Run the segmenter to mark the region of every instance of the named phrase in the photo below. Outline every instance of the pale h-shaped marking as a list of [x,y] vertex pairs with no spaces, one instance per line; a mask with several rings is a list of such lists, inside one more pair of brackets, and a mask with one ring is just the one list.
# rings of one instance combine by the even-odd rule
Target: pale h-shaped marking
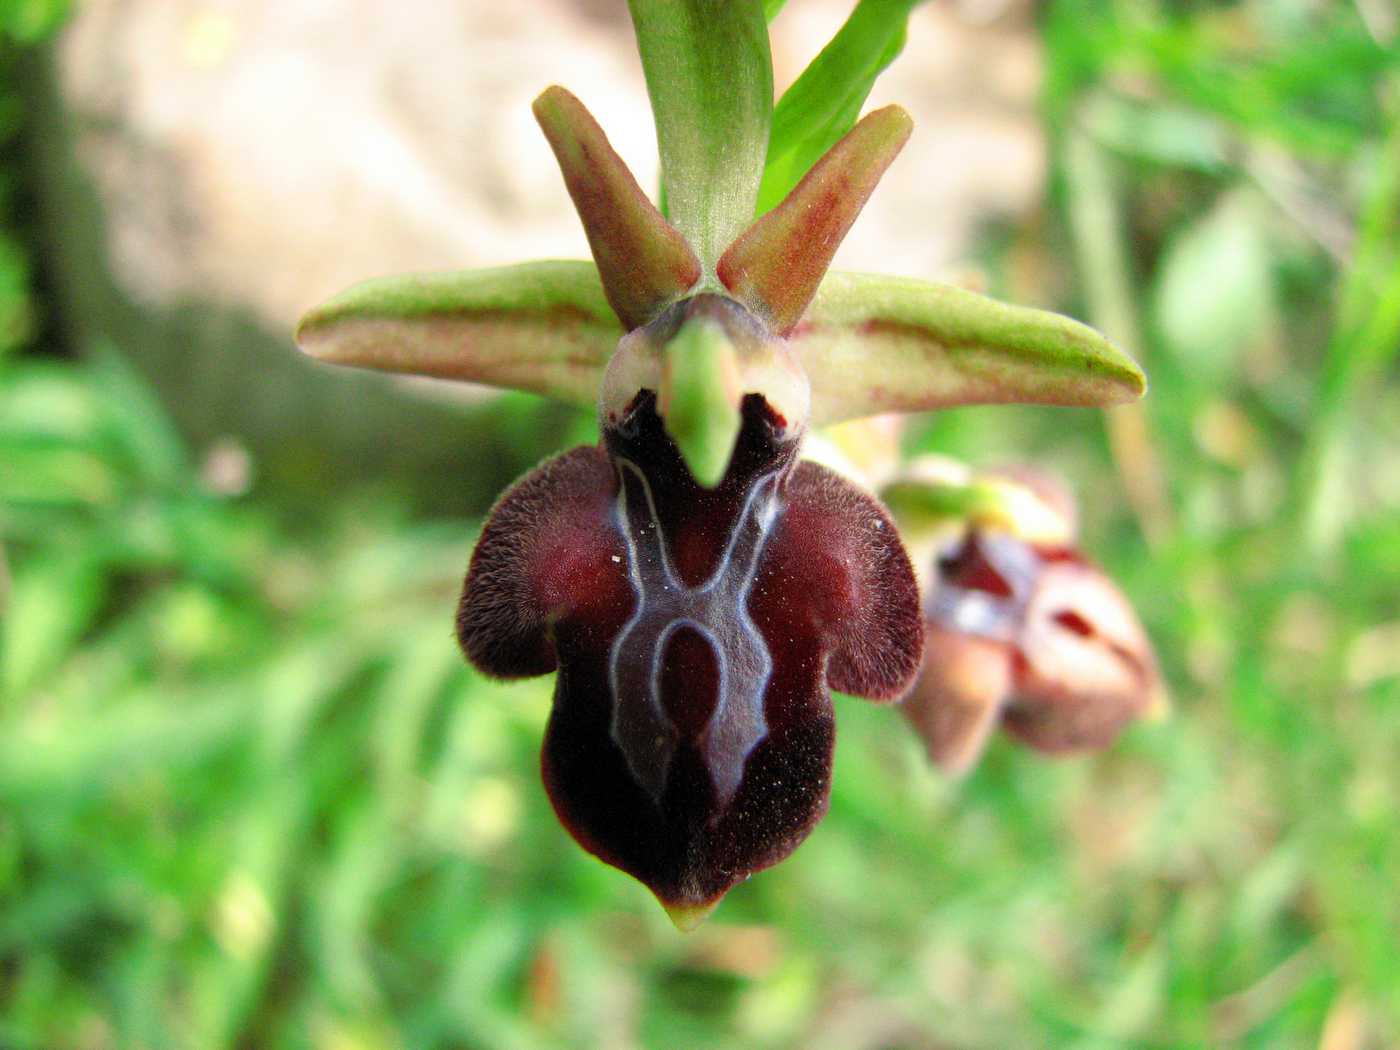
[[643,472],[629,460],[618,458],[620,485],[616,511],[617,523],[627,546],[628,572],[636,602],[634,613],[615,639],[610,649],[609,680],[613,701],[611,735],[623,753],[634,779],[658,802],[664,790],[678,735],[662,704],[660,688],[663,659],[671,636],[682,627],[691,628],[708,641],[716,662],[718,676],[716,704],[702,734],[704,756],[721,806],[727,805],[739,785],[747,757],[768,732],[762,704],[773,663],[768,649],[746,606],[762,549],[778,514],[777,471],[759,477],[751,487],[714,572],[695,588],[683,584],[671,562],[650,486]]

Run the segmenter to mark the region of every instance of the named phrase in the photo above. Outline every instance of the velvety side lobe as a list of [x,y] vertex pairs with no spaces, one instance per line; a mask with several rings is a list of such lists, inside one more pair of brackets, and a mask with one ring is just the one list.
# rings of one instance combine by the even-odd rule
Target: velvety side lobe
[[591,625],[603,635],[630,612],[631,595],[618,568],[624,550],[611,520],[616,486],[615,474],[606,456],[597,447],[580,447],[550,459],[509,488],[492,509],[472,557],[456,619],[457,637],[470,662],[484,673],[505,678],[545,674],[557,667],[551,628],[560,618]]
[[361,282],[304,315],[295,334],[299,348],[312,357],[333,364],[472,382],[527,391],[581,406],[593,406],[607,364],[623,332],[604,294],[596,265],[590,262],[558,260],[452,273],[403,275]]
[[827,673],[828,685],[840,691],[877,700],[895,700],[907,690],[919,668],[924,636],[916,579],[895,527],[883,505],[833,471],[810,462],[799,463],[787,487],[788,510],[772,556],[784,571],[810,580],[803,602],[806,616],[813,619],[830,651]]

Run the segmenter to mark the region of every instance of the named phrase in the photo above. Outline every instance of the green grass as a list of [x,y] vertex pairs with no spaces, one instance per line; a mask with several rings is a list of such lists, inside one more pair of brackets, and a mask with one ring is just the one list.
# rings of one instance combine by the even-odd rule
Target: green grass
[[[910,443],[987,463],[1033,456],[1071,476],[1084,502],[1089,547],[1133,596],[1160,652],[1177,707],[1169,722],[1136,728],[1100,756],[1052,763],[1000,740],[963,785],[941,780],[893,710],[838,698],[839,739],[831,815],[789,861],[737,888],[698,934],[678,936],[643,888],[578,851],[552,817],[536,771],[549,683],[491,684],[463,667],[451,641],[451,612],[477,523],[415,519],[384,489],[353,491],[309,519],[261,490],[216,485],[111,349],[75,363],[32,353],[0,361],[0,1049],[743,1047],[862,1048],[1148,1047],[1371,1048],[1400,1044],[1400,379],[1397,375],[1396,51],[1373,40],[1352,4],[1164,5],[1080,1],[1049,4],[1044,17],[1056,189],[1035,229],[990,231],[981,260],[1000,295],[1062,305],[1133,344],[1154,384],[1139,415],[996,408],[951,411],[921,423]],[[1281,162],[1308,192],[1295,199],[1267,180]],[[1325,240],[1332,223],[1348,235],[1343,253]]]

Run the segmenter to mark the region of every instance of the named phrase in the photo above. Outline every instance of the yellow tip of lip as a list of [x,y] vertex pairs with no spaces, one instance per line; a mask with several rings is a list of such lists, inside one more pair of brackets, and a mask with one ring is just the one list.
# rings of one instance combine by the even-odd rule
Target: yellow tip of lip
[[704,904],[668,904],[662,901],[662,906],[679,932],[688,933],[696,929],[715,909],[718,905],[718,900]]

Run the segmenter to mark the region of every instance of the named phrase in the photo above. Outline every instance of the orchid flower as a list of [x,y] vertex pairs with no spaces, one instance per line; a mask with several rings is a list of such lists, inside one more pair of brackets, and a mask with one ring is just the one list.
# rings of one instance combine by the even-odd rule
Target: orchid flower
[[1152,645],[1127,599],[1103,571],[1089,561],[1077,547],[1077,511],[1072,497],[1060,483],[1029,469],[976,473],[952,461],[930,458],[916,461],[882,490],[920,567],[926,639],[923,673],[901,706],[937,766],[954,777],[967,773],[976,763],[997,725],[1022,742],[1049,755],[1103,749],[1133,720],[1164,715],[1168,703]]
[[[633,0],[630,5],[656,121],[667,215],[650,201],[580,101],[560,86],[545,89],[533,106],[587,234],[593,261],[545,261],[489,270],[368,281],[307,314],[297,333],[302,350],[326,362],[510,387],[598,409],[602,441],[554,457],[513,485],[492,509],[472,557],[456,619],[461,648],[479,671],[502,678],[557,674],[542,760],[544,783],[561,822],[586,850],[644,882],[683,929],[704,917],[733,885],[789,855],[828,806],[834,732],[830,688],[888,702],[905,693],[919,670],[925,634],[913,570],[889,515],[871,494],[798,455],[809,427],[872,414],[997,401],[1099,406],[1140,397],[1145,380],[1132,360],[1076,321],[918,280],[827,272],[838,245],[912,129],[899,106],[874,111],[850,127],[865,92],[843,100],[814,135],[837,139],[791,186],[773,173],[803,151],[770,137],[774,116],[767,30],[760,0]],[[777,205],[757,215],[760,190]]]

